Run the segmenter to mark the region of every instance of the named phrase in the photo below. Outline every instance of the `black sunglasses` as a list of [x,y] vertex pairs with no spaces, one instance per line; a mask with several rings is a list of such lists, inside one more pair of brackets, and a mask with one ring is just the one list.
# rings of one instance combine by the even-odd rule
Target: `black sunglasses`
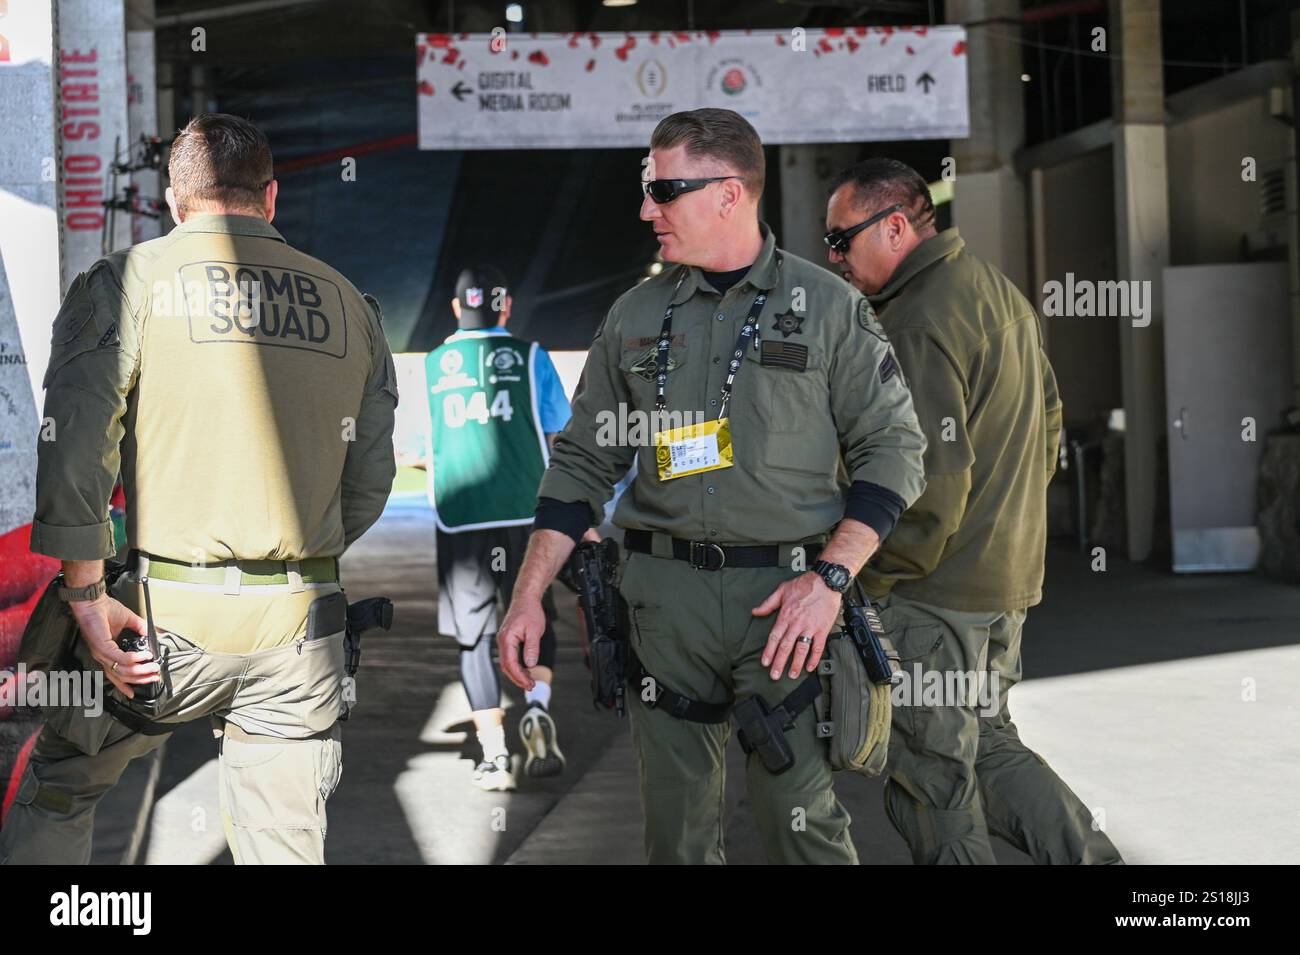
[[658,179],[641,182],[643,195],[648,195],[658,204],[664,204],[674,200],[683,194],[701,189],[712,183],[740,177],[732,175],[705,178],[685,179]]
[[866,220],[846,230],[832,230],[824,235],[823,240],[829,249],[841,255],[847,255],[852,240],[854,236],[895,212],[903,208],[902,203],[896,203],[872,216]]

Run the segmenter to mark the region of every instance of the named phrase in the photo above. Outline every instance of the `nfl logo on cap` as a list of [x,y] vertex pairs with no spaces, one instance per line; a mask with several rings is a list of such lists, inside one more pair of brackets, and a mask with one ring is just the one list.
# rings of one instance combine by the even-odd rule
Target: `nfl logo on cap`
[[483,288],[471,287],[465,290],[465,303],[467,307],[474,308],[482,307],[483,301]]

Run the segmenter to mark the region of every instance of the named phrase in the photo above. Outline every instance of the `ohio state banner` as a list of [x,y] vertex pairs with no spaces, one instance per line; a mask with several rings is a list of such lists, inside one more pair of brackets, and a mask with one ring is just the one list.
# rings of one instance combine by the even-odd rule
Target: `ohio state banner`
[[417,90],[420,149],[643,147],[658,120],[676,111],[707,106],[732,108],[749,119],[767,144],[966,137],[969,131],[965,29],[945,27],[853,27],[813,30],[539,34],[421,34],[417,36]]

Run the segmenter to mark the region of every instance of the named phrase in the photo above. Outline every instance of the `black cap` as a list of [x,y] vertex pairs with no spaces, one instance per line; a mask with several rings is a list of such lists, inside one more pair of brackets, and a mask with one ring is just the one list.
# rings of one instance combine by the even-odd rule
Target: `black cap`
[[486,328],[497,326],[504,297],[509,294],[505,277],[498,269],[489,265],[480,265],[464,269],[460,274],[456,284],[456,296],[460,303],[461,313],[459,324],[462,329]]

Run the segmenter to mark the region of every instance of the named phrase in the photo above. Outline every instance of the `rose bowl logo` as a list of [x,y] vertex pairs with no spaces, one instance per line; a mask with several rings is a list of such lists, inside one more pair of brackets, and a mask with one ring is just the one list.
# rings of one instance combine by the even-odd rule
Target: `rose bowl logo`
[[442,355],[440,359],[440,365],[441,369],[445,375],[454,375],[461,370],[463,362],[463,358],[459,352],[455,350],[449,350]]
[[721,82],[721,88],[723,92],[729,95],[735,95],[743,92],[747,84],[746,76],[743,70],[736,67],[727,70],[722,77]]
[[474,287],[470,287],[465,290],[465,302],[467,307],[473,308],[477,308],[482,306],[484,298],[482,288]]

